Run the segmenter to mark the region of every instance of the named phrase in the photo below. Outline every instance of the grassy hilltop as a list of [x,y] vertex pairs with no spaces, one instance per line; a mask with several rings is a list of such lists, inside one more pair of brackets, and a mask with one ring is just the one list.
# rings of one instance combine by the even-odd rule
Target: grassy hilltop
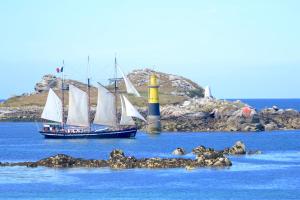
[[[140,93],[142,97],[138,98],[131,95],[127,95],[133,104],[137,106],[142,107],[147,105],[147,95],[148,97],[147,88],[148,80],[150,74],[155,73],[157,74],[160,84],[160,103],[163,105],[169,104],[180,103],[184,101],[190,97],[196,96],[203,97],[203,88],[198,85],[190,80],[183,77],[154,71],[149,69],[141,69],[139,70],[135,70],[128,74],[129,79],[130,79]],[[50,87],[55,90],[58,95],[61,95],[60,89],[61,87],[61,79],[53,75],[45,75],[40,82],[35,85],[34,92],[30,94],[21,95],[12,97],[7,100],[1,104],[1,107],[13,107],[36,106],[44,106],[47,96],[48,92],[47,92]],[[76,86],[82,89],[82,90],[86,90],[86,84],[73,80],[66,80],[66,85],[71,84]],[[91,102],[94,107],[96,105],[97,97],[97,89],[93,86],[91,89]],[[120,90],[125,91],[125,86],[123,80],[120,85]],[[65,92],[65,103],[68,104],[68,92]]]

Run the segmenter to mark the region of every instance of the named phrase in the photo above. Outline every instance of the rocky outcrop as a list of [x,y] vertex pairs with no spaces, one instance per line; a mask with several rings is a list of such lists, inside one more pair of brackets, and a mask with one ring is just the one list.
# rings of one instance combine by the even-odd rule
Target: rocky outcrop
[[[193,98],[193,99],[186,101],[183,103],[178,105],[174,105],[164,106],[161,110],[163,121],[163,128],[168,131],[237,131],[263,131],[264,127],[256,110],[243,103],[239,101],[233,102],[222,100],[211,99]],[[247,116],[243,113],[245,108],[249,109]]]
[[[184,132],[231,131],[229,132],[243,131],[245,132],[281,130],[287,130],[300,129],[300,114],[298,111],[290,109],[283,110],[275,107],[258,111],[239,101],[231,102],[223,100],[211,99],[193,98],[180,104],[161,106],[162,128],[163,131],[175,132],[179,131]],[[43,108],[38,106],[24,106],[22,107],[0,107],[0,121],[40,121],[40,118]],[[137,120],[137,128],[146,130],[147,124]],[[147,108],[140,108],[139,110],[143,116],[147,116]],[[93,118],[94,114],[95,108],[93,106],[91,115]],[[245,109],[248,112],[245,114]]]
[[186,154],[184,149],[179,147],[175,149],[172,153],[174,155],[185,155]]
[[134,86],[135,84],[139,90],[145,90],[148,83],[149,77],[151,74],[155,73],[158,77],[160,84],[160,90],[163,91],[168,94],[176,96],[187,96],[185,97],[194,96],[203,97],[204,95],[204,89],[201,87],[196,83],[188,79],[181,76],[170,74],[159,72],[149,69],[145,68],[147,69],[143,69],[135,70],[128,74],[129,79],[133,82]]
[[199,158],[194,159],[178,158],[146,158],[138,159],[132,156],[125,156],[124,151],[116,149],[111,152],[108,160],[87,160],[79,158],[75,158],[64,154],[60,154],[43,159],[36,162],[30,162],[8,163],[0,163],[0,166],[19,166],[36,167],[43,166],[41,167],[60,168],[68,168],[79,167],[98,168],[109,167],[112,169],[120,169],[143,168],[185,168],[212,167],[227,167],[232,165],[229,159],[222,154],[215,156],[206,157],[200,160]]
[[[62,81],[61,78],[57,77],[56,76],[51,74],[47,74],[42,77],[42,80],[37,83],[36,84],[34,88],[35,92],[37,93],[41,93],[46,92],[51,88],[54,90],[61,90],[62,85]],[[81,82],[69,79],[66,79],[64,83],[64,88],[67,89],[68,89],[70,83],[71,84],[82,89],[86,89],[87,85],[85,83],[81,83]]]
[[[195,156],[195,159],[187,158],[180,158],[176,157],[172,158],[160,158],[156,157],[152,158],[144,158],[138,159],[133,156],[126,156],[122,150],[118,149],[113,150],[110,154],[108,160],[94,160],[92,159],[88,160],[79,158],[75,158],[64,154],[60,154],[43,159],[36,162],[29,162],[7,163],[9,162],[1,163],[0,161],[0,166],[16,166],[39,167],[39,166],[53,168],[71,168],[78,167],[95,168],[99,168],[108,167],[112,169],[121,169],[144,168],[185,168],[188,170],[190,170],[201,167],[228,167],[232,165],[232,163],[229,158],[226,157],[226,155],[246,155],[246,147],[244,143],[238,140],[232,147],[221,150],[218,151],[212,148],[207,148],[202,145],[197,147],[192,150],[192,152]],[[180,153],[175,155],[183,155],[185,152],[183,148],[178,148],[175,151]],[[248,153],[249,155],[260,154],[260,151],[249,151]]]
[[228,147],[223,150],[216,150],[212,148],[206,148],[206,147],[202,145],[195,148],[192,151],[193,154],[197,155],[196,159],[215,158],[220,156],[221,155],[247,155],[245,154],[252,155],[261,154],[262,152],[258,150],[251,150],[247,152],[245,144],[241,141],[237,141],[232,147]]
[[274,108],[270,108],[262,110],[259,114],[259,116],[264,125],[267,131],[278,130],[296,129],[300,129],[300,114],[298,111],[290,109],[285,109],[287,110],[276,108],[278,107],[272,107]]
[[81,167],[94,168],[107,167],[109,166],[107,161],[103,160],[85,160],[80,158],[76,158],[63,154],[59,154],[54,156],[53,156],[40,160],[36,162],[28,162],[8,163],[9,162],[4,163],[0,163],[0,166],[19,166],[36,167],[40,167],[59,168],[70,168]]
[[246,148],[245,144],[241,141],[237,141],[231,148],[227,148],[222,152],[223,154],[238,155],[245,155],[246,153]]
[[137,159],[136,158],[132,156],[126,157],[123,151],[118,149],[115,150],[114,150],[110,153],[110,157],[108,161],[109,167],[113,169],[126,169],[135,168],[136,166]]
[[41,81],[37,83],[36,84],[34,88],[35,92],[40,93],[44,92],[49,90],[49,88],[58,89],[61,85],[61,80],[56,77],[56,76],[49,74],[43,76]]
[[[201,98],[204,94],[203,88],[190,80],[183,77],[159,72],[155,72],[159,78],[161,95],[161,103],[162,131],[177,132],[196,132],[219,131],[230,131],[234,132],[241,131],[247,132],[295,129],[300,129],[300,114],[298,111],[289,109],[284,110],[277,107],[277,106],[259,111],[240,101],[233,102],[229,101],[210,98]],[[0,104],[0,121],[39,121],[47,96],[46,92],[52,87],[58,94],[61,87],[61,78],[49,74],[44,76],[35,86],[35,93],[22,95],[13,97]],[[148,69],[136,70],[127,75],[140,92],[147,93],[147,84],[149,77],[155,71]],[[146,99],[140,98],[138,100],[131,96],[128,97],[140,106],[139,110],[145,118],[147,116]],[[76,81],[66,79],[65,89],[67,90],[69,83],[84,90],[86,89],[86,84]],[[91,99],[92,111],[95,110],[97,95],[97,88],[91,87]],[[147,124],[137,120],[137,127],[146,131]],[[124,89],[124,82],[119,88]]]

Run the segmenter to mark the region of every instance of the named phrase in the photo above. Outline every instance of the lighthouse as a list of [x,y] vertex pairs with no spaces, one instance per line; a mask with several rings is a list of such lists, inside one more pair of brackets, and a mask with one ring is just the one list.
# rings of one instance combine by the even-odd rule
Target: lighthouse
[[157,77],[155,74],[151,74],[149,78],[148,89],[148,132],[151,133],[159,133],[161,130],[160,113],[159,94],[159,90],[158,92],[159,87],[157,79]]

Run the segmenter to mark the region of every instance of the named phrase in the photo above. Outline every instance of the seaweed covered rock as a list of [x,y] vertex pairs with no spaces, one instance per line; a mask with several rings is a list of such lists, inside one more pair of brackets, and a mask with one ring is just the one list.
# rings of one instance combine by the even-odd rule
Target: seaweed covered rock
[[125,169],[134,168],[136,167],[136,163],[137,159],[136,158],[132,156],[128,157],[127,158],[122,150],[116,149],[117,150],[113,150],[110,154],[110,159],[108,161],[109,166],[113,169]]
[[192,153],[196,155],[199,154],[207,153],[211,152],[215,152],[216,151],[212,148],[206,148],[206,147],[202,145],[200,146],[199,146],[193,149],[192,152]]
[[81,167],[86,167],[90,168],[99,167],[107,167],[108,165],[107,161],[101,160],[87,160],[79,158],[75,158],[64,154],[59,154],[54,156],[53,156],[40,160],[36,162],[27,163],[28,166],[30,167],[34,167],[41,166],[55,168],[62,168]]
[[117,149],[113,150],[110,154],[110,158],[108,159],[112,160],[121,159],[125,157],[125,155],[123,151],[119,149]]
[[143,168],[188,168],[211,167],[227,167],[232,165],[229,159],[222,154],[214,151],[212,152],[206,152],[203,154],[201,154],[201,160],[198,154],[195,159],[177,158],[144,158],[138,159],[132,156],[126,156],[122,150],[116,150],[112,151],[108,160],[88,160],[77,158],[62,154],[60,154],[43,159],[36,162],[29,162],[7,163],[0,163],[0,166],[17,166],[36,167],[40,166],[54,168],[61,168],[84,167],[90,167],[96,168],[109,167],[112,169],[120,169]]
[[70,156],[63,154],[57,154],[59,155],[52,156],[41,160],[37,162],[38,167],[39,166],[54,167],[60,168],[63,167],[63,168],[68,167],[73,167],[76,162],[77,159],[74,158]]
[[225,151],[224,149],[222,153],[224,154],[237,155],[245,155],[246,153],[246,148],[245,144],[241,141],[237,141],[231,148],[226,148]]

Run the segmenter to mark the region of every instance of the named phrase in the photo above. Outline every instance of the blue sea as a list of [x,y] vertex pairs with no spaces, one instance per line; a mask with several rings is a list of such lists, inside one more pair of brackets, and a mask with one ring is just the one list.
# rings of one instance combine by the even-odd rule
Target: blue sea
[[276,106],[282,109],[294,109],[300,111],[300,99],[227,99],[231,101],[240,100],[245,103],[259,110],[267,108],[271,108],[272,106]]
[[[104,169],[52,169],[40,167],[36,168],[16,167],[0,167],[0,199],[7,199],[233,199],[245,200],[256,199],[262,200],[291,199],[300,199],[300,131],[282,131],[267,133],[166,133],[156,136],[151,136],[142,132],[138,133],[136,139],[98,140],[57,140],[45,139],[38,134],[35,123],[6,123],[0,123],[0,160],[12,162],[25,161],[35,161],[54,154],[63,153],[77,157],[99,159],[107,159],[110,151],[116,148],[123,149],[127,155],[133,155],[137,157],[170,157],[172,150],[178,147],[183,147],[189,152],[196,146],[201,145],[221,149],[231,146],[238,140],[244,141],[249,150],[262,150],[263,154],[259,155],[231,157],[234,165],[227,169],[217,169],[205,168],[188,171],[184,169],[159,169],[155,170],[145,169],[116,170]],[[193,157],[190,153],[187,157]]]
[[[249,150],[260,150],[264,153],[260,155],[230,157],[233,163],[232,167],[224,169],[202,168],[190,171],[183,169],[132,169],[128,170],[94,169],[79,168],[75,169],[53,169],[41,167],[36,168],[16,167],[0,167],[0,199],[128,199],[132,200],[147,199],[195,199],[220,200],[224,199],[239,200],[271,200],[300,199],[300,131],[282,131],[255,133],[163,133],[154,137],[142,132],[138,132],[136,139],[108,139],[58,140],[44,139],[37,131],[38,123],[24,123],[2,122],[0,126],[0,162],[35,161],[55,154],[62,153],[77,157],[96,159],[107,159],[110,152],[116,148],[123,149],[126,155],[133,155],[139,158],[146,157],[172,157],[171,152],[178,147],[184,147],[189,153],[196,146],[203,145],[217,149],[221,149],[232,146],[238,140],[243,140]],[[193,154],[189,154],[185,157],[192,158]],[[278,106],[285,107],[284,103]],[[295,104],[290,101],[288,105]]]

